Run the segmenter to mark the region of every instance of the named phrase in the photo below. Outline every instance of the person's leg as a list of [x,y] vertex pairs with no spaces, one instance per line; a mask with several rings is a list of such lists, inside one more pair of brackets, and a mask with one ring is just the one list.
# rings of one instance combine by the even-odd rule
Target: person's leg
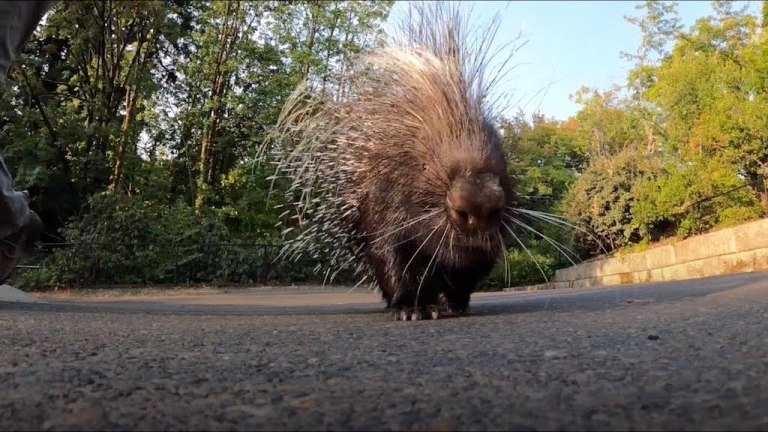
[[56,1],[4,0],[0,2],[0,86],[5,81],[11,62],[27,40],[32,34],[43,16]]
[[14,190],[13,185],[12,178],[1,156],[0,157],[0,238],[4,238],[21,228],[28,219],[29,210],[28,206],[27,197],[24,192]]
[[[37,215],[29,210],[27,193],[14,190],[12,177],[0,155],[0,280],[4,280],[14,267],[16,259],[21,251],[28,248],[42,229],[42,225]],[[56,2],[52,1],[0,1],[0,86],[4,85],[11,62],[34,31],[43,15]]]

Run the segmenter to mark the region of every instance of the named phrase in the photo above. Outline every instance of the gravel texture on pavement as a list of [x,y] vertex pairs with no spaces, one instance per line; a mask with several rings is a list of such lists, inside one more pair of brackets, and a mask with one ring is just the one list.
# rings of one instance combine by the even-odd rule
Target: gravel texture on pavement
[[367,293],[287,294],[266,291],[182,297],[52,300],[45,304],[0,303],[0,429],[5,430],[474,430],[694,429],[768,430],[768,273],[754,273],[669,283],[531,293],[494,293],[475,296],[469,316],[432,321],[394,322],[375,296]]

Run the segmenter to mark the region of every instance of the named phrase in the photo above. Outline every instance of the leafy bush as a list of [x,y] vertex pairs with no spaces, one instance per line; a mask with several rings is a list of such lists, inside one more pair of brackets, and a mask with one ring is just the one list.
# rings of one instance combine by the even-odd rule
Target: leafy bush
[[[630,148],[613,156],[594,158],[591,163],[579,177],[569,190],[561,204],[563,214],[580,226],[589,227],[606,248],[614,249],[641,241],[644,235],[632,221],[632,210],[636,201],[635,190],[639,185],[655,181],[660,172],[661,161],[656,157],[639,153]],[[582,250],[586,248],[594,252],[598,252],[593,239],[583,233],[575,232],[575,242]]]
[[713,158],[697,158],[689,161],[667,163],[657,180],[640,184],[634,191],[636,200],[632,210],[632,225],[637,228],[643,237],[654,241],[659,239],[663,233],[658,230],[658,226],[668,226],[669,233],[683,237],[701,233],[710,229],[728,226],[759,218],[762,213],[760,202],[744,180],[739,175],[736,167],[724,161]]
[[495,291],[506,287],[515,286],[533,285],[545,282],[544,274],[547,280],[552,280],[555,274],[555,270],[563,266],[557,252],[552,252],[539,241],[533,240],[525,244],[530,254],[521,248],[510,249],[506,253],[506,257],[502,257],[485,280],[477,287],[479,291]]
[[[738,173],[737,167],[717,158],[694,158],[687,160],[673,158],[663,161],[656,156],[627,151],[608,158],[595,159],[573,185],[562,204],[564,212],[575,221],[590,228],[612,249],[656,241],[672,236],[688,237],[715,228],[727,226],[759,218],[763,211],[754,191]],[[590,239],[578,232],[576,243],[583,245]]]
[[272,262],[277,252],[276,246],[262,246],[271,239],[249,237],[241,233],[236,237],[231,234],[224,221],[228,214],[220,210],[206,209],[198,213],[182,202],[167,204],[114,194],[100,194],[93,197],[85,214],[66,225],[63,234],[69,246],[58,249],[44,260],[42,269],[20,273],[15,282],[27,288],[40,288],[48,286],[67,286],[196,282],[251,282],[265,277],[274,266]]

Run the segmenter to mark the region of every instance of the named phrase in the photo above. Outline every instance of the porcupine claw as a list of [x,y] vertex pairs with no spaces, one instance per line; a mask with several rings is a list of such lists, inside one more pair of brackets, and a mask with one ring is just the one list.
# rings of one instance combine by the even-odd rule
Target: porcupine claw
[[403,307],[403,308],[396,310],[394,314],[395,320],[402,321],[415,321],[422,320],[425,316],[424,312],[421,308],[415,307]]
[[425,308],[413,307],[399,309],[394,314],[395,319],[399,321],[416,321],[426,319],[436,320],[441,318],[443,314],[440,311],[440,307],[437,305],[430,305]]
[[395,320],[402,321],[408,321],[410,317],[410,313],[407,309],[403,308],[404,309],[399,309],[395,311]]

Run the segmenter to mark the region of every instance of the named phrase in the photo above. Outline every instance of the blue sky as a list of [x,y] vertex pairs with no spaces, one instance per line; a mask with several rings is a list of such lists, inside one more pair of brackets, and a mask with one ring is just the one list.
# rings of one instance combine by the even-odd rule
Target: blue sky
[[[538,110],[548,116],[563,120],[576,112],[579,107],[568,98],[582,85],[604,89],[614,84],[623,84],[631,64],[620,56],[621,51],[634,52],[642,39],[639,29],[624,20],[623,16],[639,14],[633,7],[639,2],[623,1],[474,1],[461,5],[472,8],[473,16],[480,21],[490,20],[497,12],[502,16],[497,40],[501,43],[511,40],[520,33],[527,42],[516,54],[513,63],[517,65],[503,85],[503,90],[512,94],[512,100],[519,103],[511,107],[512,112],[519,108],[529,114]],[[678,11],[683,24],[687,29],[699,18],[712,14],[710,1],[678,1]],[[401,0],[395,4],[391,17],[395,19],[401,11],[408,7],[407,2]],[[740,1],[739,4],[749,4],[749,10],[756,15],[760,8],[760,1]]]

